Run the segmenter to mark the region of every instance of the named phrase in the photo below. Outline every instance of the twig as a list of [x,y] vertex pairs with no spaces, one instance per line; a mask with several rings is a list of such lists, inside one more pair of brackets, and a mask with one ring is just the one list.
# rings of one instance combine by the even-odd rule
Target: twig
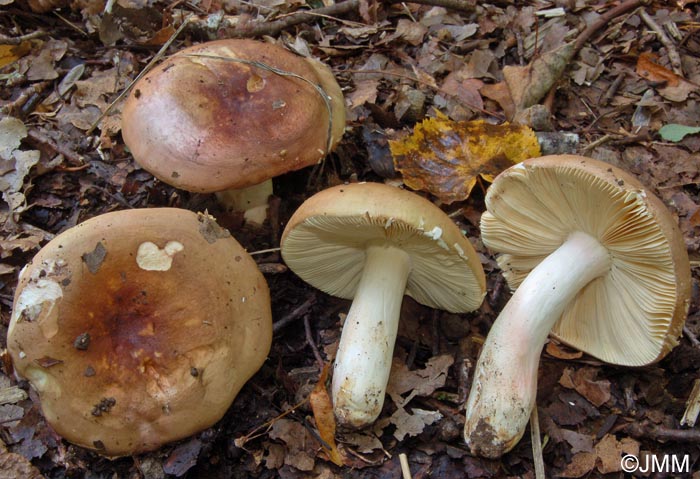
[[693,387],[686,403],[686,409],[683,416],[680,421],[680,425],[694,427],[700,412],[700,379],[696,379],[694,382]]
[[405,479],[412,479],[412,478],[408,461],[407,455],[404,453],[400,453],[399,456],[400,466],[401,464],[402,478]]
[[183,20],[183,22],[180,26],[164,44],[161,48],[146,66],[118,96],[109,105],[99,116],[93,123],[87,131],[85,135],[90,135],[104,117],[109,114],[116,104],[125,96],[126,96],[136,82],[147,73],[164,54],[167,49],[183,30],[191,20],[194,17],[191,15]]
[[273,324],[273,333],[277,333],[289,324],[305,314],[309,311],[311,307],[315,304],[316,300],[316,296],[312,296],[284,317],[278,321]]
[[[50,85],[51,81],[42,81],[31,85],[22,91],[17,98],[0,107],[0,113],[5,114],[9,114],[11,115],[16,113],[23,108],[26,103],[35,95],[39,94],[45,90]],[[0,40],[0,44],[2,44],[1,38]]]
[[[574,49],[572,53],[572,58],[575,57],[580,50],[591,37],[600,29],[608,25],[611,20],[621,15],[637,8],[645,4],[649,3],[650,0],[627,0],[605,12],[594,22],[579,34],[574,43]],[[549,91],[543,103],[551,112],[553,109],[554,97],[557,89],[555,84]]]
[[304,318],[304,322],[305,334],[307,342],[311,348],[316,359],[318,363],[320,369],[323,369],[325,363],[324,362],[313,338],[312,332],[310,324],[309,315],[305,313]]
[[[301,401],[272,419],[256,427],[247,434],[235,439],[234,443],[237,447],[241,448],[249,441],[265,434],[274,423],[286,416],[292,413],[297,409],[310,400],[308,396]],[[256,435],[261,429],[265,429],[266,430]]]
[[57,143],[42,133],[34,129],[28,131],[28,138],[39,145],[44,146],[58,154],[61,154],[68,162],[81,167],[84,163],[84,158],[80,155],[64,146]]
[[[223,29],[227,38],[239,38],[244,37],[248,38],[264,36],[274,36],[288,28],[299,24],[312,22],[319,17],[330,17],[343,15],[358,10],[360,5],[360,0],[345,0],[331,5],[309,10],[295,12],[273,21],[258,21],[240,25],[234,24],[227,28],[224,24]],[[438,6],[455,11],[472,12],[475,8],[462,0],[415,0],[410,3]],[[193,21],[191,27],[203,30],[210,30],[211,26],[205,21]],[[403,0],[389,0],[388,3],[403,3]]]
[[665,46],[671,65],[673,72],[682,77],[683,75],[681,58],[673,42],[664,31],[645,10],[643,7],[638,10],[642,19],[647,25],[650,28],[655,32],[658,37],[660,42]]
[[626,0],[616,7],[612,8],[604,13],[593,23],[584,30],[576,39],[574,46],[574,56],[578,52],[589,39],[600,29],[608,25],[611,20],[621,15],[648,3],[649,3],[649,0]]
[[628,434],[636,438],[647,438],[659,441],[674,441],[684,443],[700,443],[700,430],[696,429],[673,429],[662,426],[657,426],[647,423],[640,424],[638,423],[631,423],[623,428],[624,433]]
[[16,37],[11,37],[0,35],[0,45],[19,45],[24,42],[30,40],[49,35],[47,31],[39,30],[27,34]]
[[582,153],[585,154],[597,147],[603,144],[613,140],[614,138],[611,134],[607,134],[602,137],[590,143],[584,147]]
[[600,100],[600,106],[607,106],[617,92],[623,80],[626,76],[624,72],[617,75],[612,83]]
[[691,332],[687,325],[684,325],[682,330],[685,335],[696,348],[700,347],[700,341],[695,334]]
[[274,247],[276,248],[271,248],[260,250],[259,250],[252,252],[247,253],[252,256],[256,255],[272,253],[281,251],[279,247]]
[[545,472],[544,462],[542,454],[542,447],[537,406],[535,404],[530,417],[530,425],[532,449],[535,472],[535,479],[546,479]]

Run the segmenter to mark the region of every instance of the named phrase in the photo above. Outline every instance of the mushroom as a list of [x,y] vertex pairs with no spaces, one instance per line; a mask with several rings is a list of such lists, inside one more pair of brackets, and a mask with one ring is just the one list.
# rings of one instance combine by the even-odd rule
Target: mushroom
[[683,239],[674,219],[660,200],[629,174],[606,163],[575,155],[562,155],[527,160],[504,171],[494,181],[486,195],[487,212],[481,218],[481,231],[484,245],[501,255],[496,259],[511,288],[517,289],[490,329],[476,366],[472,386],[466,407],[465,439],[473,454],[495,458],[512,449],[522,436],[536,399],[539,356],[549,333],[560,341],[609,363],[626,366],[642,366],[660,360],[678,343],[689,305],[690,267]]
[[290,219],[283,233],[281,244],[281,253],[287,265],[302,279],[326,293],[353,301],[344,325],[334,365],[332,392],[335,415],[340,423],[357,428],[371,424],[381,412],[390,370],[403,296],[408,295],[422,304],[456,313],[472,311],[479,307],[485,294],[485,278],[477,254],[459,229],[442,210],[421,196],[390,186],[373,182],[337,186],[323,191],[306,200]]
[[38,393],[47,422],[66,440],[110,457],[141,453],[203,430],[222,418],[245,382],[260,368],[271,347],[271,311],[268,287],[255,263],[238,242],[206,215],[173,208],[118,211],[95,217],[63,232],[42,248],[20,275],[9,326],[7,346],[17,373],[27,379]]
[[344,100],[340,88],[328,67],[315,59],[298,56],[277,45],[244,39],[230,39],[204,43],[182,50],[161,63],[136,83],[123,108],[122,123],[123,138],[137,162],[145,169],[164,182],[181,189],[203,193],[235,191],[218,195],[230,210],[247,211],[247,220],[260,223],[265,219],[268,198],[272,191],[272,177],[320,162],[340,140],[345,126]]

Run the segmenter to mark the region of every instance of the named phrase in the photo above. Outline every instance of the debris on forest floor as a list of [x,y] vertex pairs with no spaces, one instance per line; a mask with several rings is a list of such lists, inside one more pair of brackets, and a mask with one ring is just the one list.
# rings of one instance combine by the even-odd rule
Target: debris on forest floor
[[[227,414],[215,427],[149,454],[110,461],[61,440],[44,421],[35,392],[15,376],[6,353],[0,365],[0,470],[11,477],[116,477],[401,478],[404,453],[413,478],[535,478],[530,435],[497,462],[469,456],[462,437],[464,407],[479,346],[510,294],[491,254],[481,243],[478,225],[489,180],[512,160],[499,149],[489,163],[478,151],[456,180],[428,178],[424,153],[434,147],[405,148],[394,166],[396,142],[432,124],[454,133],[459,125],[480,125],[475,134],[493,140],[493,129],[507,120],[532,132],[574,139],[566,147],[628,171],[658,195],[678,220],[693,267],[693,295],[681,343],[661,363],[637,369],[613,368],[551,340],[547,345],[539,369],[538,412],[547,477],[618,477],[624,457],[688,457],[693,471],[700,471],[700,439],[694,426],[700,373],[700,72],[699,3],[686,1],[536,2],[425,0],[410,2],[362,0],[162,3],[127,0],[0,0],[0,339],[4,348],[18,273],[44,244],[62,231],[98,214],[121,209],[168,206],[212,212],[254,256],[271,287],[275,339],[267,363],[243,389]],[[269,41],[328,63],[344,92],[347,110],[346,132],[336,149],[322,164],[276,178],[267,224],[254,229],[221,209],[212,196],[182,191],[162,183],[136,165],[121,136],[121,96],[148,63],[205,40],[245,36]],[[287,270],[277,250],[285,223],[304,199],[329,186],[355,181],[386,182],[418,190],[441,206],[473,242],[487,275],[488,297],[477,312],[459,315],[436,311],[405,298],[385,407],[374,426],[358,432],[334,428],[319,362],[332,363],[348,302],[316,291]],[[537,156],[537,149],[517,144],[524,156]],[[699,478],[700,473],[682,472],[678,477]]]

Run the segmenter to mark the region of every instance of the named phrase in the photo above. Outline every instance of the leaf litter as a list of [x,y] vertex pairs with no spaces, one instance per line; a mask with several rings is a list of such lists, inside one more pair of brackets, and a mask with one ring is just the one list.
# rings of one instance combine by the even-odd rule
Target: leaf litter
[[[277,247],[280,227],[301,201],[318,189],[345,181],[389,181],[409,186],[413,175],[427,197],[437,200],[471,238],[478,238],[478,218],[483,209],[482,188],[465,187],[481,174],[484,188],[495,171],[480,173],[480,167],[455,179],[457,195],[447,193],[448,175],[432,191],[423,171],[376,174],[371,164],[382,157],[392,159],[386,140],[400,141],[428,121],[464,122],[481,119],[494,126],[507,119],[540,132],[578,134],[577,151],[627,169],[656,192],[677,217],[695,268],[700,260],[699,125],[700,42],[695,34],[698,4],[691,2],[547,3],[473,2],[421,4],[360,1],[350,2],[202,2],[197,5],[121,1],[107,14],[103,2],[31,0],[23,12],[19,0],[1,1],[0,38],[18,39],[16,44],[0,43],[0,149],[2,153],[0,222],[0,330],[4,339],[18,271],[48,239],[79,221],[116,208],[171,206],[218,212],[209,197],[173,190],[134,166],[119,134],[119,105],[91,133],[88,129],[189,15],[192,21],[167,53],[207,39],[249,35],[285,43],[330,64],[346,94],[349,120],[345,139],[319,175],[300,173],[279,178],[278,224],[254,232],[232,221],[233,234],[251,251]],[[20,477],[166,477],[320,477],[400,477],[398,452],[407,452],[414,477],[534,477],[530,445],[526,439],[500,461],[488,461],[467,455],[461,442],[460,422],[470,369],[475,360],[474,338],[482,337],[507,298],[489,252],[474,241],[488,272],[489,298],[480,311],[454,318],[405,300],[389,392],[390,397],[375,429],[359,432],[335,431],[336,447],[346,466],[338,467],[322,452],[333,435],[330,416],[298,401],[309,396],[319,372],[303,328],[289,326],[277,333],[268,364],[249,382],[222,422],[200,434],[141,457],[107,461],[63,442],[49,431],[36,406],[36,396],[0,407],[0,468]],[[685,336],[669,357],[649,370],[624,370],[607,366],[550,344],[542,364],[538,405],[546,438],[544,456],[548,477],[597,477],[619,474],[620,454],[697,454],[697,440],[657,440],[658,427],[689,433],[677,425],[700,369],[698,295],[693,296]],[[308,312],[319,350],[328,362],[337,344],[339,312],[347,311],[347,302],[323,296]],[[288,315],[314,293],[288,273],[268,273],[276,319]],[[538,12],[560,6],[565,13],[550,19]],[[313,8],[328,9],[297,22],[300,12]],[[0,378],[15,386],[7,361]],[[294,369],[313,368],[308,375],[284,374]],[[362,129],[370,123],[372,132],[363,139]],[[280,259],[271,254],[265,261],[273,264]],[[324,409],[329,400],[318,390]],[[465,324],[459,328],[451,326],[456,318]]]

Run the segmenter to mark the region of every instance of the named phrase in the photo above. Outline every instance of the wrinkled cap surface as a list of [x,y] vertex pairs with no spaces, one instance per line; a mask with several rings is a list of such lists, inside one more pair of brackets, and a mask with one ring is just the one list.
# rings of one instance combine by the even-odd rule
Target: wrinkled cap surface
[[123,108],[122,123],[123,136],[136,161],[145,169],[164,182],[189,191],[211,192],[254,185],[280,174],[317,164],[340,139],[345,125],[344,101],[341,90],[328,67],[318,61],[299,56],[279,46],[247,39],[231,39],[204,43],[185,49],[166,59],[135,84]]
[[582,231],[598,239],[613,259],[610,272],[588,284],[568,306],[552,331],[552,335],[566,343],[610,363],[633,366],[645,365],[661,358],[677,344],[687,313],[690,290],[690,267],[685,245],[674,219],[658,198],[648,191],[631,175],[606,163],[573,155],[562,155],[527,160],[503,172],[490,187],[486,195],[487,212],[482,216],[481,229],[484,244],[500,255],[497,260],[510,286],[515,289],[535,266],[563,243],[573,231]]
[[384,242],[402,249],[410,255],[411,267],[405,293],[424,305],[453,312],[473,311],[480,306],[485,293],[485,280],[483,270],[476,253],[467,239],[445,213],[429,201],[420,196],[401,189],[378,183],[358,183],[329,188],[311,197],[295,212],[284,231],[281,244],[282,255],[288,266],[300,277],[318,289],[335,296],[350,299],[354,297],[364,266],[366,245],[378,242]]
[[8,348],[17,372],[28,379],[39,394],[44,415],[53,428],[67,440],[111,457],[157,449],[161,444],[187,436],[209,427],[222,417],[245,382],[257,371],[266,357],[271,343],[271,316],[268,286],[251,258],[231,236],[207,216],[173,208],[119,211],[92,218],[62,233],[42,248],[20,276],[8,333]]

